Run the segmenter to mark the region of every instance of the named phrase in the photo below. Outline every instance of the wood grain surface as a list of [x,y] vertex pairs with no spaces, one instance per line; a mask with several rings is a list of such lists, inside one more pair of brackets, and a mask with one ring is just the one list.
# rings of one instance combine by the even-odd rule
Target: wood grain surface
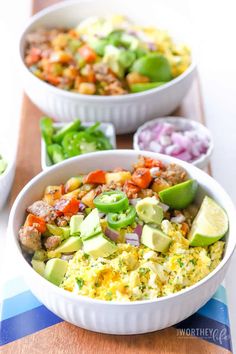
[[[6,354],[23,354],[27,353],[34,354],[40,353],[57,354],[117,353],[126,354],[162,353],[165,354],[174,353],[183,354],[187,353],[196,354],[202,353],[209,354],[218,354],[229,353],[228,351],[208,342],[195,337],[187,338],[178,337],[176,328],[170,328],[160,331],[144,335],[126,336],[121,336],[107,335],[95,333],[84,330],[65,322],[63,322],[13,342],[1,348],[1,353]],[[11,203],[25,184],[41,170],[40,163],[40,142],[39,119],[42,114],[30,101],[25,95],[23,100],[18,148],[17,164],[15,180],[14,186],[11,197]],[[205,123],[202,100],[199,85],[199,80],[197,77],[190,90],[175,114],[186,117]],[[118,148],[132,148],[132,134],[119,136],[117,137]],[[32,12],[34,13],[51,4],[58,2],[54,0],[34,0],[32,4]]]

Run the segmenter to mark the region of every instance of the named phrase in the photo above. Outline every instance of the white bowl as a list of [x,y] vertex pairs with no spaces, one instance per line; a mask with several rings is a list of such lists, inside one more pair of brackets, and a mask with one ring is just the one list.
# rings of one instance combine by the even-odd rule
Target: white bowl
[[[90,16],[101,16],[114,13],[119,13],[124,14],[138,23],[153,24],[159,25],[163,28],[168,28],[172,34],[184,41],[185,36],[178,36],[178,33],[187,33],[179,30],[180,26],[183,21],[176,21],[177,15],[171,15],[171,10],[164,8],[162,4],[157,1],[136,2],[123,0],[110,0],[109,2],[105,0],[78,0],[76,1],[66,1],[47,8],[31,18],[28,23],[21,36],[20,43],[20,61],[21,63],[23,84],[27,94],[30,98],[43,112],[59,121],[70,121],[78,117],[83,121],[96,121],[110,122],[114,124],[118,134],[126,133],[135,131],[138,127],[146,121],[155,117],[167,115],[174,111],[178,106],[190,87],[194,77],[196,66],[194,60],[188,69],[178,77],[164,85],[158,88],[152,89],[144,92],[119,96],[94,96],[77,94],[60,89],[48,84],[34,76],[24,64],[24,52],[26,40],[26,35],[39,27],[45,26],[50,27],[76,26],[81,20]],[[160,20],[157,22],[157,12]],[[148,17],[148,21],[143,19]]]
[[187,127],[195,130],[199,132],[202,136],[206,136],[209,141],[209,145],[208,149],[206,153],[201,155],[198,159],[194,160],[191,164],[197,167],[202,169],[207,167],[213,152],[214,146],[213,139],[211,134],[209,130],[202,124],[196,121],[189,119],[181,117],[174,117],[172,116],[170,117],[157,118],[142,125],[137,131],[134,135],[133,140],[133,148],[136,150],[142,150],[139,145],[139,137],[142,131],[148,128],[150,128],[158,123],[168,123],[173,124],[176,128],[181,130]]
[[[109,140],[114,150],[116,147],[116,136],[114,126],[110,123],[101,123],[99,127],[99,128],[106,136]],[[47,152],[47,150],[45,142],[42,138],[41,140],[41,166],[43,170],[50,168],[50,167],[54,165],[52,164]],[[67,124],[67,123],[63,122],[65,123],[55,123],[52,125],[56,128],[61,128]],[[84,128],[85,127],[93,126],[94,122],[93,122],[87,122],[83,123]]]
[[3,208],[7,200],[9,193],[11,189],[15,173],[15,151],[14,153],[9,145],[9,141],[1,141],[0,144],[0,154],[4,160],[6,160],[7,163],[7,167],[5,171],[1,174],[0,175],[0,210]]
[[211,177],[198,168],[179,160],[160,154],[141,152],[142,155],[148,156],[159,159],[167,163],[174,162],[186,169],[190,176],[198,181],[201,187],[198,194],[199,202],[205,193],[214,198],[228,213],[230,228],[226,236],[226,247],[223,259],[219,265],[206,277],[194,285],[177,293],[168,296],[153,300],[129,302],[105,301],[88,298],[71,293],[52,284],[36,273],[23,256],[18,241],[18,231],[24,221],[26,208],[34,201],[40,199],[46,186],[50,184],[54,185],[62,183],[72,176],[79,172],[88,172],[95,169],[112,169],[120,165],[128,170],[137,159],[140,152],[132,150],[116,150],[92,153],[69,159],[41,173],[25,186],[17,198],[11,211],[8,231],[13,241],[17,257],[16,262],[21,269],[32,292],[46,307],[63,319],[80,327],[97,332],[116,334],[138,334],[163,329],[183,320],[195,312],[209,300],[223,280],[236,244],[236,216],[234,206],[230,198],[221,186]]

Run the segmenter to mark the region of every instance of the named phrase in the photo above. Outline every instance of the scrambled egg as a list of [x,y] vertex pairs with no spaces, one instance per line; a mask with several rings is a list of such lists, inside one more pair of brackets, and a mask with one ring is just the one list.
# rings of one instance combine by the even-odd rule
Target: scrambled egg
[[189,242],[181,233],[181,226],[165,220],[162,223],[162,230],[168,234],[172,239],[172,243],[167,253],[164,254],[156,252],[142,245],[138,247],[123,243],[118,243],[118,251],[107,258],[101,258],[95,259],[87,255],[80,249],[69,263],[68,270],[61,285],[62,288],[80,295],[103,300],[133,301],[138,300],[152,299],[171,294],[194,284],[209,274],[219,263],[222,258],[224,247],[224,242],[219,241],[208,247],[189,247]]

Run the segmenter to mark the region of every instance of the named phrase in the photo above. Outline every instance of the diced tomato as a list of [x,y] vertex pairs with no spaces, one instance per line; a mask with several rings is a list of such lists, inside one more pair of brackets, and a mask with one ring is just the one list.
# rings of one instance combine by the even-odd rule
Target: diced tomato
[[78,49],[79,54],[82,56],[87,63],[92,62],[94,62],[96,59],[96,54],[94,50],[87,45],[84,45]]
[[144,167],[149,168],[157,167],[161,168],[163,167],[163,163],[161,161],[146,157],[144,157]]
[[44,233],[46,230],[46,222],[41,218],[32,214],[28,214],[28,215],[25,222],[24,226],[35,226],[38,231],[42,233]]
[[97,170],[90,172],[84,179],[84,183],[97,184],[105,184],[106,182],[106,180],[105,175],[106,175],[105,171],[101,170]]
[[141,188],[147,188],[151,182],[152,181],[151,172],[150,174],[150,169],[146,168],[139,168],[137,169],[136,169],[132,176],[132,180],[135,184]]
[[124,184],[124,188],[123,186],[125,193],[129,196],[133,196],[133,195],[138,193],[140,191],[140,187],[135,184],[132,180],[126,180]]
[[54,206],[56,210],[63,213],[64,214],[68,214],[73,215],[78,213],[79,209],[79,207],[80,201],[74,198],[69,199],[65,199],[61,198]]
[[56,86],[60,84],[60,78],[56,76],[49,74],[47,74],[46,77],[46,81],[47,81],[51,84]]
[[29,53],[26,57],[26,61],[25,59],[27,65],[30,66],[37,63],[41,58],[41,50],[37,48],[33,48],[35,47],[31,48]]

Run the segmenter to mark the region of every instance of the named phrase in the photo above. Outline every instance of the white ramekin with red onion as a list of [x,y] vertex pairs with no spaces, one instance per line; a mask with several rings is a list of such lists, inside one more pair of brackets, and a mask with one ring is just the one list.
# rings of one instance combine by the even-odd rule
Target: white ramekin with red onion
[[134,136],[133,143],[134,150],[142,150],[165,154],[182,160],[191,163],[200,168],[205,168],[208,164],[213,151],[213,140],[211,134],[207,128],[199,122],[181,117],[166,117],[162,118],[157,118],[146,123],[139,127]]

